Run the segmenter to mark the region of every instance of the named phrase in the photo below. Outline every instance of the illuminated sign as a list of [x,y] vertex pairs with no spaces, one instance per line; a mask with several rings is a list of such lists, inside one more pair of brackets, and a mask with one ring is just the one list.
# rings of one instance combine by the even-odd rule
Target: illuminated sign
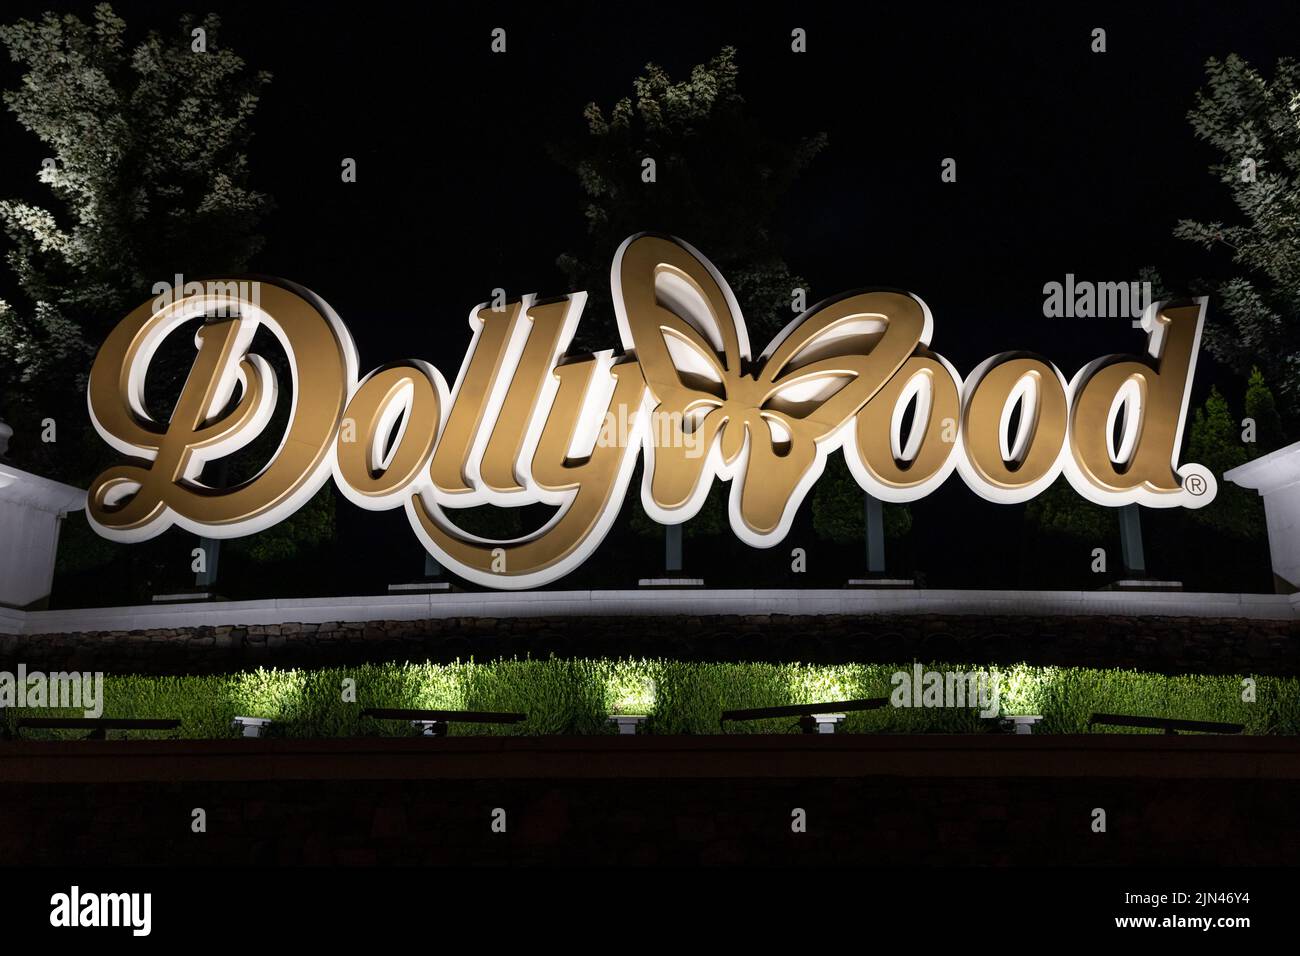
[[[998,353],[965,378],[931,347],[933,316],[918,296],[889,291],[859,292],[826,300],[796,318],[757,356],[730,286],[706,258],[681,240],[645,234],[626,239],[615,256],[610,279],[623,351],[567,356],[587,294],[540,302],[533,296],[470,311],[472,342],[453,386],[425,361],[408,360],[359,376],[357,351],[343,322],[321,298],[287,281],[262,281],[250,299],[240,280],[200,282],[137,308],[112,332],[96,358],[89,383],[89,411],[100,435],[131,460],[103,472],[90,488],[88,516],[99,533],[118,541],[145,541],[174,525],[214,539],[250,535],[282,521],[311,498],[331,476],[347,499],[367,510],[404,509],[420,542],[447,568],[470,581],[497,588],[526,588],[554,581],[584,561],[603,539],[623,503],[639,454],[645,456],[640,498],[649,516],[664,524],[681,523],[698,512],[715,478],[730,482],[729,517],[735,535],[757,548],[779,543],[830,455],[840,450],[863,489],[889,502],[923,498],[956,471],[977,495],[998,503],[1024,502],[1063,474],[1079,493],[1096,504],[1199,507],[1213,500],[1217,481],[1203,465],[1177,463],[1205,312],[1205,299],[1146,308],[1147,356],[1104,356],[1068,380],[1047,359],[1020,352]],[[168,422],[152,419],[143,400],[146,374],[165,337],[200,317],[195,362]],[[257,474],[229,488],[201,482],[204,466],[244,448],[269,427],[281,387],[289,389],[289,419],[277,449]],[[484,504],[508,508],[538,503],[556,509],[546,525],[512,540],[490,540],[467,533],[456,525],[455,510]],[[292,381],[281,384],[267,359],[249,350],[262,326],[275,335],[288,358]]]

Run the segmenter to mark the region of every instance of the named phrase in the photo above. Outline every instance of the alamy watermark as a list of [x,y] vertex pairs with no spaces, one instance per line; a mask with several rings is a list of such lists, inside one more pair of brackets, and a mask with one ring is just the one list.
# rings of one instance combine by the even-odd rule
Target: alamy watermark
[[19,663],[16,672],[0,671],[0,708],[47,708],[82,709],[86,718],[99,718],[103,711],[103,672],[56,672],[48,674],[40,671],[28,672],[26,665]]
[[[688,419],[679,411],[664,412],[657,409],[649,415],[649,426],[654,446],[658,448],[683,448],[687,459],[698,458],[704,454],[703,432],[693,427],[694,419]],[[620,404],[617,415],[612,411],[606,411],[596,443],[600,447],[628,447],[635,422],[635,413],[629,416],[627,406]]]
[[892,692],[889,700],[894,707],[953,708],[980,708],[979,715],[985,718],[998,717],[1000,710],[1001,674],[997,671],[925,671],[918,662],[911,672],[899,671],[891,675]]
[[72,885],[67,893],[57,893],[51,896],[50,926],[58,928],[72,928],[85,927],[94,928],[113,927],[130,928],[134,937],[150,936],[151,924],[152,894],[148,892],[112,893],[83,892],[78,885]]
[[1076,281],[1074,274],[1068,273],[1064,282],[1050,281],[1043,286],[1044,303],[1043,314],[1049,318],[1139,318],[1153,300],[1151,282],[1104,282]]
[[210,296],[219,300],[208,313],[215,318],[233,318],[241,315],[241,304],[260,309],[260,282],[247,280],[224,280],[186,281],[183,275],[178,273],[172,281],[162,281],[154,284],[151,290],[155,296],[152,306],[154,313],[161,311],[174,303],[186,298],[204,296]]

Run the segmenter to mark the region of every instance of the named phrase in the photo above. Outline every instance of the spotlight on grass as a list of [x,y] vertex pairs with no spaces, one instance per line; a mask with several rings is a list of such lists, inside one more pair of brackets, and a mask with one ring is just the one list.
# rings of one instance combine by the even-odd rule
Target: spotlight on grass
[[654,709],[657,690],[654,680],[647,676],[620,668],[606,680],[606,700],[610,707],[610,714],[646,714]]
[[606,683],[606,702],[609,709],[607,720],[616,725],[619,735],[634,735],[639,733],[643,724],[655,707],[656,687],[654,680],[633,668],[617,667]]

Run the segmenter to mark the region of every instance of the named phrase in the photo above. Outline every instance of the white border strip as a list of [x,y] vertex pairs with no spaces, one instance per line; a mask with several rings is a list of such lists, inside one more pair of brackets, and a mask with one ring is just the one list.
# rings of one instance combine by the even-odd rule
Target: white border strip
[[24,612],[0,607],[0,634],[31,635],[255,625],[343,623],[459,618],[631,616],[808,615],[914,615],[918,614],[1036,616],[1106,615],[1271,620],[1300,620],[1300,595],[1165,592],[866,589],[705,590],[664,588],[637,590],[555,591],[407,594],[309,599],[286,599]]

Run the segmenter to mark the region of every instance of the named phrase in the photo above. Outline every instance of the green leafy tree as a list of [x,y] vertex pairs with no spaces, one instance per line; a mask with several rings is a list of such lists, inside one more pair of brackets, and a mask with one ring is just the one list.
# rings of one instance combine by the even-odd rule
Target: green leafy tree
[[[1300,64],[1288,58],[1279,59],[1271,80],[1235,54],[1221,61],[1211,58],[1206,65],[1208,83],[1188,116],[1198,138],[1208,141],[1222,156],[1209,169],[1227,187],[1242,218],[1234,223],[1181,220],[1174,234],[1213,250],[1227,250],[1237,273],[1217,285],[1216,305],[1206,337],[1211,352],[1245,376],[1257,363],[1286,399],[1300,399]],[[1213,320],[1217,311],[1229,317],[1230,323]]]
[[[679,235],[704,252],[728,280],[741,307],[756,352],[793,318],[794,289],[803,289],[807,304],[814,304],[806,281],[793,273],[781,256],[774,221],[781,204],[795,180],[827,143],[823,133],[790,142],[769,136],[747,109],[740,91],[735,48],[725,47],[709,61],[692,68],[689,78],[677,82],[652,62],[632,81],[633,93],[607,110],[592,102],[585,109],[586,134],[577,141],[553,147],[555,158],[577,176],[584,194],[586,243],[556,260],[573,289],[587,290],[590,299],[577,337],[580,348],[611,348],[619,343],[609,288],[609,265],[615,250],[627,236],[647,230]],[[713,488],[699,514],[684,527],[686,536],[719,534],[726,528],[726,488]],[[652,537],[664,533],[637,507],[631,518],[635,531]],[[643,181],[643,162],[648,158],[655,162],[655,182]]]
[[227,546],[232,552],[244,555],[259,564],[270,563],[292,559],[304,551],[334,537],[335,527],[334,487],[328,483],[289,520],[280,523],[256,535],[231,540]]
[[[865,537],[865,503],[863,490],[849,470],[842,454],[837,453],[828,457],[824,471],[813,491],[812,509],[814,530],[820,537],[840,544],[861,543]],[[911,528],[911,514],[907,506],[885,503],[882,509],[886,538],[894,539],[905,536]]]
[[1063,535],[1081,540],[1097,542],[1105,540],[1117,528],[1115,510],[1095,504],[1082,497],[1062,476],[1056,480],[1047,490],[1029,501],[1025,512],[1027,520],[1042,531]]
[[[657,231],[678,235],[702,250],[727,278],[747,319],[751,340],[760,352],[769,337],[793,319],[793,289],[809,287],[781,258],[774,220],[787,191],[827,142],[824,133],[791,142],[769,136],[747,109],[740,91],[735,48],[725,47],[707,63],[693,67],[688,79],[676,82],[653,62],[633,82],[633,94],[618,101],[609,111],[592,102],[585,108],[586,134],[579,142],[554,147],[555,158],[577,175],[585,196],[583,209],[588,237],[583,247],[561,255],[557,262],[574,288],[588,291],[590,299],[579,337],[584,347],[607,348],[618,343],[609,290],[609,264],[621,240],[640,231]],[[655,160],[655,182],[643,182],[644,160]]]
[[1232,415],[1227,400],[1213,387],[1204,405],[1196,410],[1189,434],[1187,459],[1203,464],[1213,472],[1218,480],[1218,491],[1214,501],[1202,508],[1189,511],[1190,517],[1199,523],[1235,537],[1250,538],[1262,535],[1264,527],[1261,504],[1257,494],[1223,479],[1225,472],[1249,460],[1246,444],[1242,442],[1239,425]]
[[1245,399],[1246,416],[1255,422],[1255,443],[1248,445],[1250,457],[1255,457],[1277,449],[1285,443],[1282,424],[1273,394],[1265,382],[1262,374],[1258,368],[1253,368],[1248,383]]
[[[137,43],[128,44],[127,27],[108,4],[99,4],[89,24],[75,15],[46,14],[37,22],[25,20],[0,28],[0,42],[24,71],[20,84],[3,95],[5,104],[23,128],[36,136],[49,151],[37,174],[54,201],[49,207],[19,200],[0,201],[0,223],[11,243],[7,258],[23,303],[0,302],[0,410],[18,432],[13,451],[44,471],[83,481],[98,465],[98,446],[88,441],[83,389],[94,347],[117,321],[151,295],[152,285],[180,273],[190,277],[243,270],[263,243],[255,230],[271,201],[247,185],[250,124],[269,74],[250,71],[241,57],[220,44],[218,17],[184,17],[167,36],[152,31]],[[63,455],[20,436],[39,434],[38,422],[49,416],[59,422],[61,449],[81,441],[89,455]],[[205,52],[194,51],[194,29],[205,30]]]
[[[150,297],[156,282],[244,271],[264,243],[257,229],[273,203],[248,183],[251,125],[270,74],[252,70],[237,53],[222,43],[218,16],[182,16],[174,28],[130,41],[126,23],[105,2],[95,7],[89,22],[69,13],[0,27],[0,42],[23,71],[19,85],[3,94],[8,111],[48,150],[36,176],[51,197],[45,205],[17,199],[0,201],[0,223],[11,244],[7,258],[21,302],[0,301],[0,414],[16,427],[12,451],[26,467],[81,484],[103,468],[109,453],[87,424],[84,390],[94,347],[126,313]],[[99,539],[79,516],[65,526],[59,568],[71,572],[123,560],[156,586],[179,566],[172,552],[189,553],[163,538],[146,548],[124,549]],[[282,560],[334,534],[334,495],[327,489],[281,526],[229,547],[256,562]],[[193,350],[163,348],[149,379],[150,400],[163,409],[174,398],[193,360]],[[279,438],[265,434],[233,464],[237,470],[258,469],[257,453],[274,449]],[[46,417],[58,422],[58,442],[47,445],[32,439]],[[288,370],[281,355],[271,357],[283,382]]]

